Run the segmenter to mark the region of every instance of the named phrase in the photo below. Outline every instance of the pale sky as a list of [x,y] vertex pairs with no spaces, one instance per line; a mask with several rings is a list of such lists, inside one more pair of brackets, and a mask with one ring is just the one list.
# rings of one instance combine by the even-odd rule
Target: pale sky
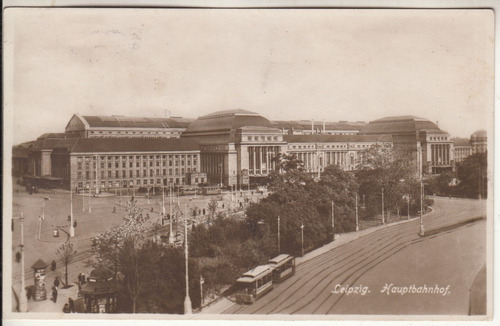
[[215,111],[239,108],[257,112],[271,120],[314,119],[320,121],[368,121],[392,115],[416,115],[436,122],[453,136],[469,137],[472,132],[486,128],[492,119],[494,92],[494,20],[492,10],[320,10],[120,9],[39,9],[7,9],[4,18],[7,32],[4,47],[12,52],[14,59],[5,63],[12,66],[13,79],[7,79],[6,87],[13,86],[11,104],[14,111],[13,144],[35,139],[45,132],[62,132],[73,114],[94,115],[163,116],[166,108],[175,116],[195,118]]

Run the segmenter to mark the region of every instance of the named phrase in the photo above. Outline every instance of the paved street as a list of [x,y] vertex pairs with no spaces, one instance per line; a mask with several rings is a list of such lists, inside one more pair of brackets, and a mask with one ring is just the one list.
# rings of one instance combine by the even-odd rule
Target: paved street
[[[477,200],[459,199],[435,199],[434,211],[423,217],[428,236],[419,237],[419,219],[386,227],[349,242],[304,262],[297,267],[296,275],[282,283],[274,286],[274,289],[251,305],[232,305],[223,313],[232,314],[431,314],[469,314],[469,291],[476,276],[486,262],[486,224],[484,219],[473,219],[482,216],[482,202]],[[391,292],[409,290],[412,285],[416,288],[430,287],[436,288],[445,294],[406,293],[403,295]],[[344,294],[351,286],[357,293]],[[389,294],[382,292],[386,284],[390,287]],[[484,284],[479,290],[484,290]]]
[[[47,282],[52,282],[57,275],[64,280],[64,265],[59,261],[55,252],[65,241],[67,237],[63,230],[68,231],[69,227],[68,217],[70,210],[70,196],[69,191],[59,190],[54,191],[42,190],[38,194],[28,195],[21,186],[14,185],[14,189],[20,190],[14,193],[13,200],[13,210],[14,230],[12,234],[12,286],[16,293],[20,292],[21,275],[20,264],[15,261],[15,254],[20,251],[19,245],[21,242],[19,216],[22,211],[24,215],[25,274],[26,286],[33,285],[33,271],[30,266],[39,259],[43,259],[49,265],[53,259],[57,261],[57,271],[51,272],[48,267]],[[89,212],[88,204],[89,200],[88,196],[73,195],[73,206],[74,218],[77,223],[75,230],[75,237],[71,239],[77,254],[69,267],[69,283],[73,284],[79,272],[89,273],[92,269],[90,251],[92,238],[104,231],[123,222],[122,218],[126,213],[126,200],[130,199],[130,195],[121,197],[117,194],[109,194],[90,199],[91,205],[91,212]],[[143,195],[136,196],[138,206],[144,209],[144,214],[149,214],[152,221],[159,221],[159,214],[162,210],[162,197],[158,194],[149,200]],[[215,196],[182,196],[178,198],[180,206],[183,210],[187,207],[205,208],[208,215],[207,205],[212,198],[220,199],[221,195]],[[222,203],[227,210],[231,198],[231,194],[224,194],[219,202],[219,209],[222,210]],[[243,201],[246,192],[242,192],[243,198],[239,192],[234,197],[235,207],[238,201]],[[45,217],[40,226],[39,218],[42,214],[42,204],[45,198],[51,198],[45,201],[44,213]],[[28,304],[29,311],[40,310],[33,307],[34,302],[30,300]],[[53,230],[59,227],[59,237],[53,237]],[[169,212],[168,204],[170,200],[165,196],[166,211]],[[253,200],[263,197],[254,193]],[[115,206],[117,213],[112,213]],[[17,304],[13,302],[13,310]],[[169,230],[167,225],[164,230]],[[59,312],[59,308],[53,310]],[[177,198],[172,200],[176,202]]]

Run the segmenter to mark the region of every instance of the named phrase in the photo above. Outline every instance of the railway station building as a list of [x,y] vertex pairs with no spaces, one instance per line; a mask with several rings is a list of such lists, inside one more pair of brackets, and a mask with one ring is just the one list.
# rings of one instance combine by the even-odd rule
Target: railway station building
[[[325,124],[322,128],[298,131],[293,127],[298,125],[291,122],[286,130],[283,122],[273,122],[254,112],[238,109],[215,112],[195,119],[171,118],[130,118],[118,116],[82,116],[75,114],[67,124],[65,133],[51,133],[40,136],[36,141],[24,145],[16,162],[21,174],[28,178],[40,178],[55,182],[66,188],[110,190],[120,188],[160,187],[170,185],[205,184],[243,187],[264,182],[269,173],[277,168],[276,159],[280,154],[294,154],[303,161],[306,173],[319,176],[326,166],[335,164],[347,171],[355,170],[360,162],[362,152],[371,146],[378,145],[401,146],[411,149],[414,153],[417,174],[426,168],[429,174],[454,169],[454,144],[448,133],[439,129],[437,125],[425,119],[409,116],[384,118],[367,123],[340,124],[336,126]],[[481,133],[475,139],[477,149],[487,142]]]

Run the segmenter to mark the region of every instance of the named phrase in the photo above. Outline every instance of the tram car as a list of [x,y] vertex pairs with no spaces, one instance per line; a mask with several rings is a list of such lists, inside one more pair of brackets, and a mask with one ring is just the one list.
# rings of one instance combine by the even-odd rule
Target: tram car
[[203,195],[216,195],[221,194],[221,187],[217,186],[205,186],[207,187],[203,187]]
[[270,265],[260,265],[249,271],[245,273],[239,278],[237,280],[238,291],[236,295],[236,301],[239,303],[250,304],[262,296],[266,293],[272,290],[273,286],[273,275],[272,275],[274,268]]
[[281,254],[268,261],[268,264],[273,267],[272,278],[273,282],[278,283],[294,275],[295,273],[295,257],[285,254]]

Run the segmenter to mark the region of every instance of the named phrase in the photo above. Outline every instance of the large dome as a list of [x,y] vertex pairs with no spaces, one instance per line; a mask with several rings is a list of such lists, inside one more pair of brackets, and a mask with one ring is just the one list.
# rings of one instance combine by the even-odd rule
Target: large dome
[[487,132],[484,130],[478,130],[471,135],[471,139],[486,139],[487,137]]
[[434,132],[443,132],[435,123],[423,118],[412,116],[393,116],[382,118],[377,120],[371,121],[360,130],[359,134],[404,134],[408,133],[415,134],[422,130],[426,130]]
[[275,128],[269,120],[254,112],[240,109],[235,110],[219,111],[200,117],[191,123],[181,136],[195,136],[209,133],[211,134],[221,132],[226,133],[230,133],[241,127]]

